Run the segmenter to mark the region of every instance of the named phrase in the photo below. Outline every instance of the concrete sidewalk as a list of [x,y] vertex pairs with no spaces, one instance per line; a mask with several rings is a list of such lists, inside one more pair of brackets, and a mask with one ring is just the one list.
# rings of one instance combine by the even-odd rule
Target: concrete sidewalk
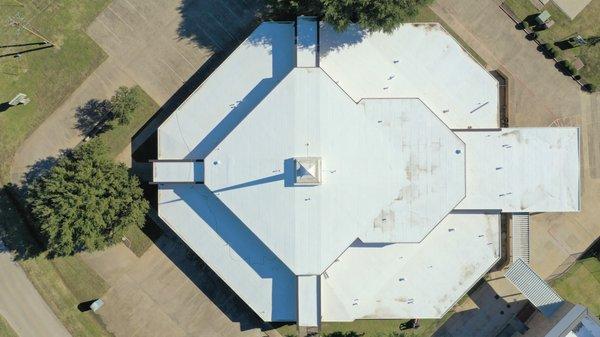
[[15,331],[21,337],[37,337],[41,336],[64,337],[68,337],[72,336],[60,322],[42,298],[29,280],[24,272],[18,264],[14,262],[12,254],[6,250],[4,245],[0,240],[0,313],[8,322]]

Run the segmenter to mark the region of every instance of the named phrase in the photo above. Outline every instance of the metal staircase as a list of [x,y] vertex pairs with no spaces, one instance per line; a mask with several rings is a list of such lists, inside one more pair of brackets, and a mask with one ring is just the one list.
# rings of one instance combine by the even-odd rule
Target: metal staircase
[[515,213],[512,215],[511,234],[512,238],[511,243],[511,254],[513,262],[520,258],[526,263],[529,264],[530,260],[530,247],[529,242],[530,230],[529,226],[530,222],[530,217],[529,213]]

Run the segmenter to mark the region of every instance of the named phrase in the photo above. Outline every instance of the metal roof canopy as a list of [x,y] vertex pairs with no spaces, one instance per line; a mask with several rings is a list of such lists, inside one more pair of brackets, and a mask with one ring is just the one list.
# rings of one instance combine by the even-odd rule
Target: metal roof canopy
[[522,292],[525,297],[541,312],[548,317],[552,315],[563,303],[564,301],[550,286],[521,259],[517,259],[508,269],[505,274],[505,277],[514,284],[517,289]]

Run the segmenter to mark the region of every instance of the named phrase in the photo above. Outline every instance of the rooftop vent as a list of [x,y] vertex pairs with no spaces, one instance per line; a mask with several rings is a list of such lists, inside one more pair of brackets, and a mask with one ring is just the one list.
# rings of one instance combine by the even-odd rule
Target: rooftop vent
[[321,157],[303,157],[294,159],[295,169],[295,176],[294,185],[321,185]]

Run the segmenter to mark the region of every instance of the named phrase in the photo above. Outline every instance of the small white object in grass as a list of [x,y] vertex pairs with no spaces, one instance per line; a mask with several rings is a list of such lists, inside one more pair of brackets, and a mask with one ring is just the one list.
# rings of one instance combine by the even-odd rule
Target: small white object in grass
[[103,300],[99,299],[95,300],[90,306],[90,308],[93,312],[97,312],[104,304]]

